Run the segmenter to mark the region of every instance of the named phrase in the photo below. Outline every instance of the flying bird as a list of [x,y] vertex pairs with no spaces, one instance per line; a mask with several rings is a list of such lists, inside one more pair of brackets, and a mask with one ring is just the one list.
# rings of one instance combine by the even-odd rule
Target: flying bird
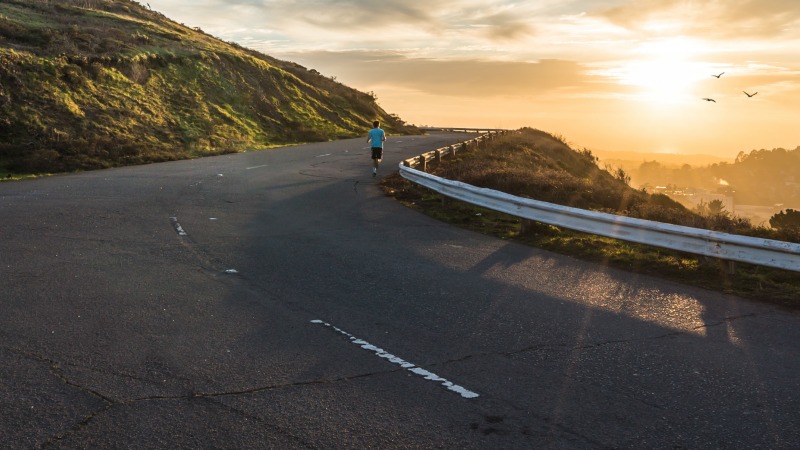
[[719,78],[726,72],[722,72],[718,75],[711,74],[713,75],[710,75],[716,78]]
[[743,91],[749,98],[754,96],[758,94],[758,92],[752,93],[754,94],[751,94],[747,93],[749,92]]
[[710,101],[708,102],[713,102],[717,103],[716,102],[714,99],[710,98],[704,98],[701,100]]

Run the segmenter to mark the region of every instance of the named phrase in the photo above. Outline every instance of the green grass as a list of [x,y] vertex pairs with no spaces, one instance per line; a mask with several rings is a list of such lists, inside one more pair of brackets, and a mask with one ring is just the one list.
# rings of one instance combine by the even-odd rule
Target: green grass
[[389,132],[400,134],[419,132],[383,111],[370,95],[349,88],[306,68],[219,40],[204,33],[173,22],[133,1],[123,0],[63,0],[56,2],[37,0],[9,0],[0,5],[0,136],[0,166],[13,175],[66,172],[178,159],[363,135],[375,119],[381,120]]
[[[396,173],[382,180],[383,191],[405,205],[444,222],[485,234],[625,270],[664,278],[690,285],[800,310],[800,276],[799,272],[735,263],[735,273],[729,274],[727,264],[711,258],[655,247],[627,242],[530,221],[447,198],[406,181]],[[550,139],[546,135],[531,134],[501,139],[488,149],[460,154],[458,159],[444,162],[430,171],[439,176],[493,189],[502,186],[522,196],[571,206],[588,204],[604,211],[629,215],[657,215],[669,222],[719,225],[723,228],[743,227],[736,219],[708,222],[661,196],[649,196],[626,187],[611,175],[605,176],[590,167],[593,159],[587,152],[575,152],[564,145],[563,139]],[[549,167],[547,176],[541,178],[535,174],[524,177],[525,171],[539,172]],[[764,236],[767,230],[759,229],[750,234]],[[615,203],[620,205],[618,209],[602,206]]]
[[13,172],[9,170],[4,166],[0,163],[0,182],[7,181],[18,181],[26,179],[37,178],[39,177],[53,175],[49,173],[41,173],[37,174],[27,173],[19,173]]

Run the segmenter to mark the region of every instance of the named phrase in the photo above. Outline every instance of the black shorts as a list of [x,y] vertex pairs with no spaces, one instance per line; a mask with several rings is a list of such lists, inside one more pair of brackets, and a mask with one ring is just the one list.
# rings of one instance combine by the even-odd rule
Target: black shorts
[[379,147],[373,147],[371,148],[372,152],[372,159],[382,159],[383,148]]

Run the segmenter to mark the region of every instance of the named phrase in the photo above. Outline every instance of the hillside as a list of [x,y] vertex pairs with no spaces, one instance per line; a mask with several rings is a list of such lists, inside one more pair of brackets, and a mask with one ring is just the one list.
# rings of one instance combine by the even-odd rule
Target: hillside
[[372,95],[354,90],[316,72],[293,63],[281,61],[181,25],[130,0],[3,0],[0,4],[0,173],[60,172],[177,159],[286,144],[352,137],[365,133],[373,119],[379,119],[390,133],[408,133],[416,131],[380,108]]
[[[744,235],[756,236],[780,240],[797,241],[797,236],[792,232],[783,232],[753,225],[749,220],[723,209],[718,212],[710,209],[704,213],[686,207],[662,193],[651,193],[630,186],[631,177],[624,169],[601,169],[598,164],[599,160],[590,150],[577,151],[571,148],[560,138],[539,130],[524,127],[518,133],[502,137],[478,153],[468,153],[456,162],[443,164],[433,170],[436,175],[521,196],[558,204],[667,223]],[[749,155],[741,153],[734,164],[713,164],[704,170],[727,174],[727,178],[736,182],[735,186],[745,185],[739,181],[744,176],[749,176],[754,183],[761,177],[765,192],[775,179],[780,187],[785,177],[793,181],[798,174],[800,151],[754,151]],[[787,184],[784,190],[787,195],[792,195],[791,185]],[[707,174],[708,179],[720,179]],[[677,175],[673,174],[673,179],[680,179]]]
[[577,151],[572,149],[562,140],[546,132],[525,127],[516,134],[504,136],[492,142],[487,148],[475,153],[467,153],[457,161],[436,167],[433,172],[438,176],[525,197],[568,206],[691,226],[705,226],[704,219],[664,195],[647,193],[630,187],[624,171],[611,172],[599,168],[597,159],[589,150]]

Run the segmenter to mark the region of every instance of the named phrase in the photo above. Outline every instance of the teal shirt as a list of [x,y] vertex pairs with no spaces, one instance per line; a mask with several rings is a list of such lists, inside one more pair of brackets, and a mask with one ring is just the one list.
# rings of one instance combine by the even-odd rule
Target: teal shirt
[[380,128],[374,128],[369,131],[368,135],[368,139],[370,142],[372,148],[383,148],[383,143],[385,139],[385,132]]

